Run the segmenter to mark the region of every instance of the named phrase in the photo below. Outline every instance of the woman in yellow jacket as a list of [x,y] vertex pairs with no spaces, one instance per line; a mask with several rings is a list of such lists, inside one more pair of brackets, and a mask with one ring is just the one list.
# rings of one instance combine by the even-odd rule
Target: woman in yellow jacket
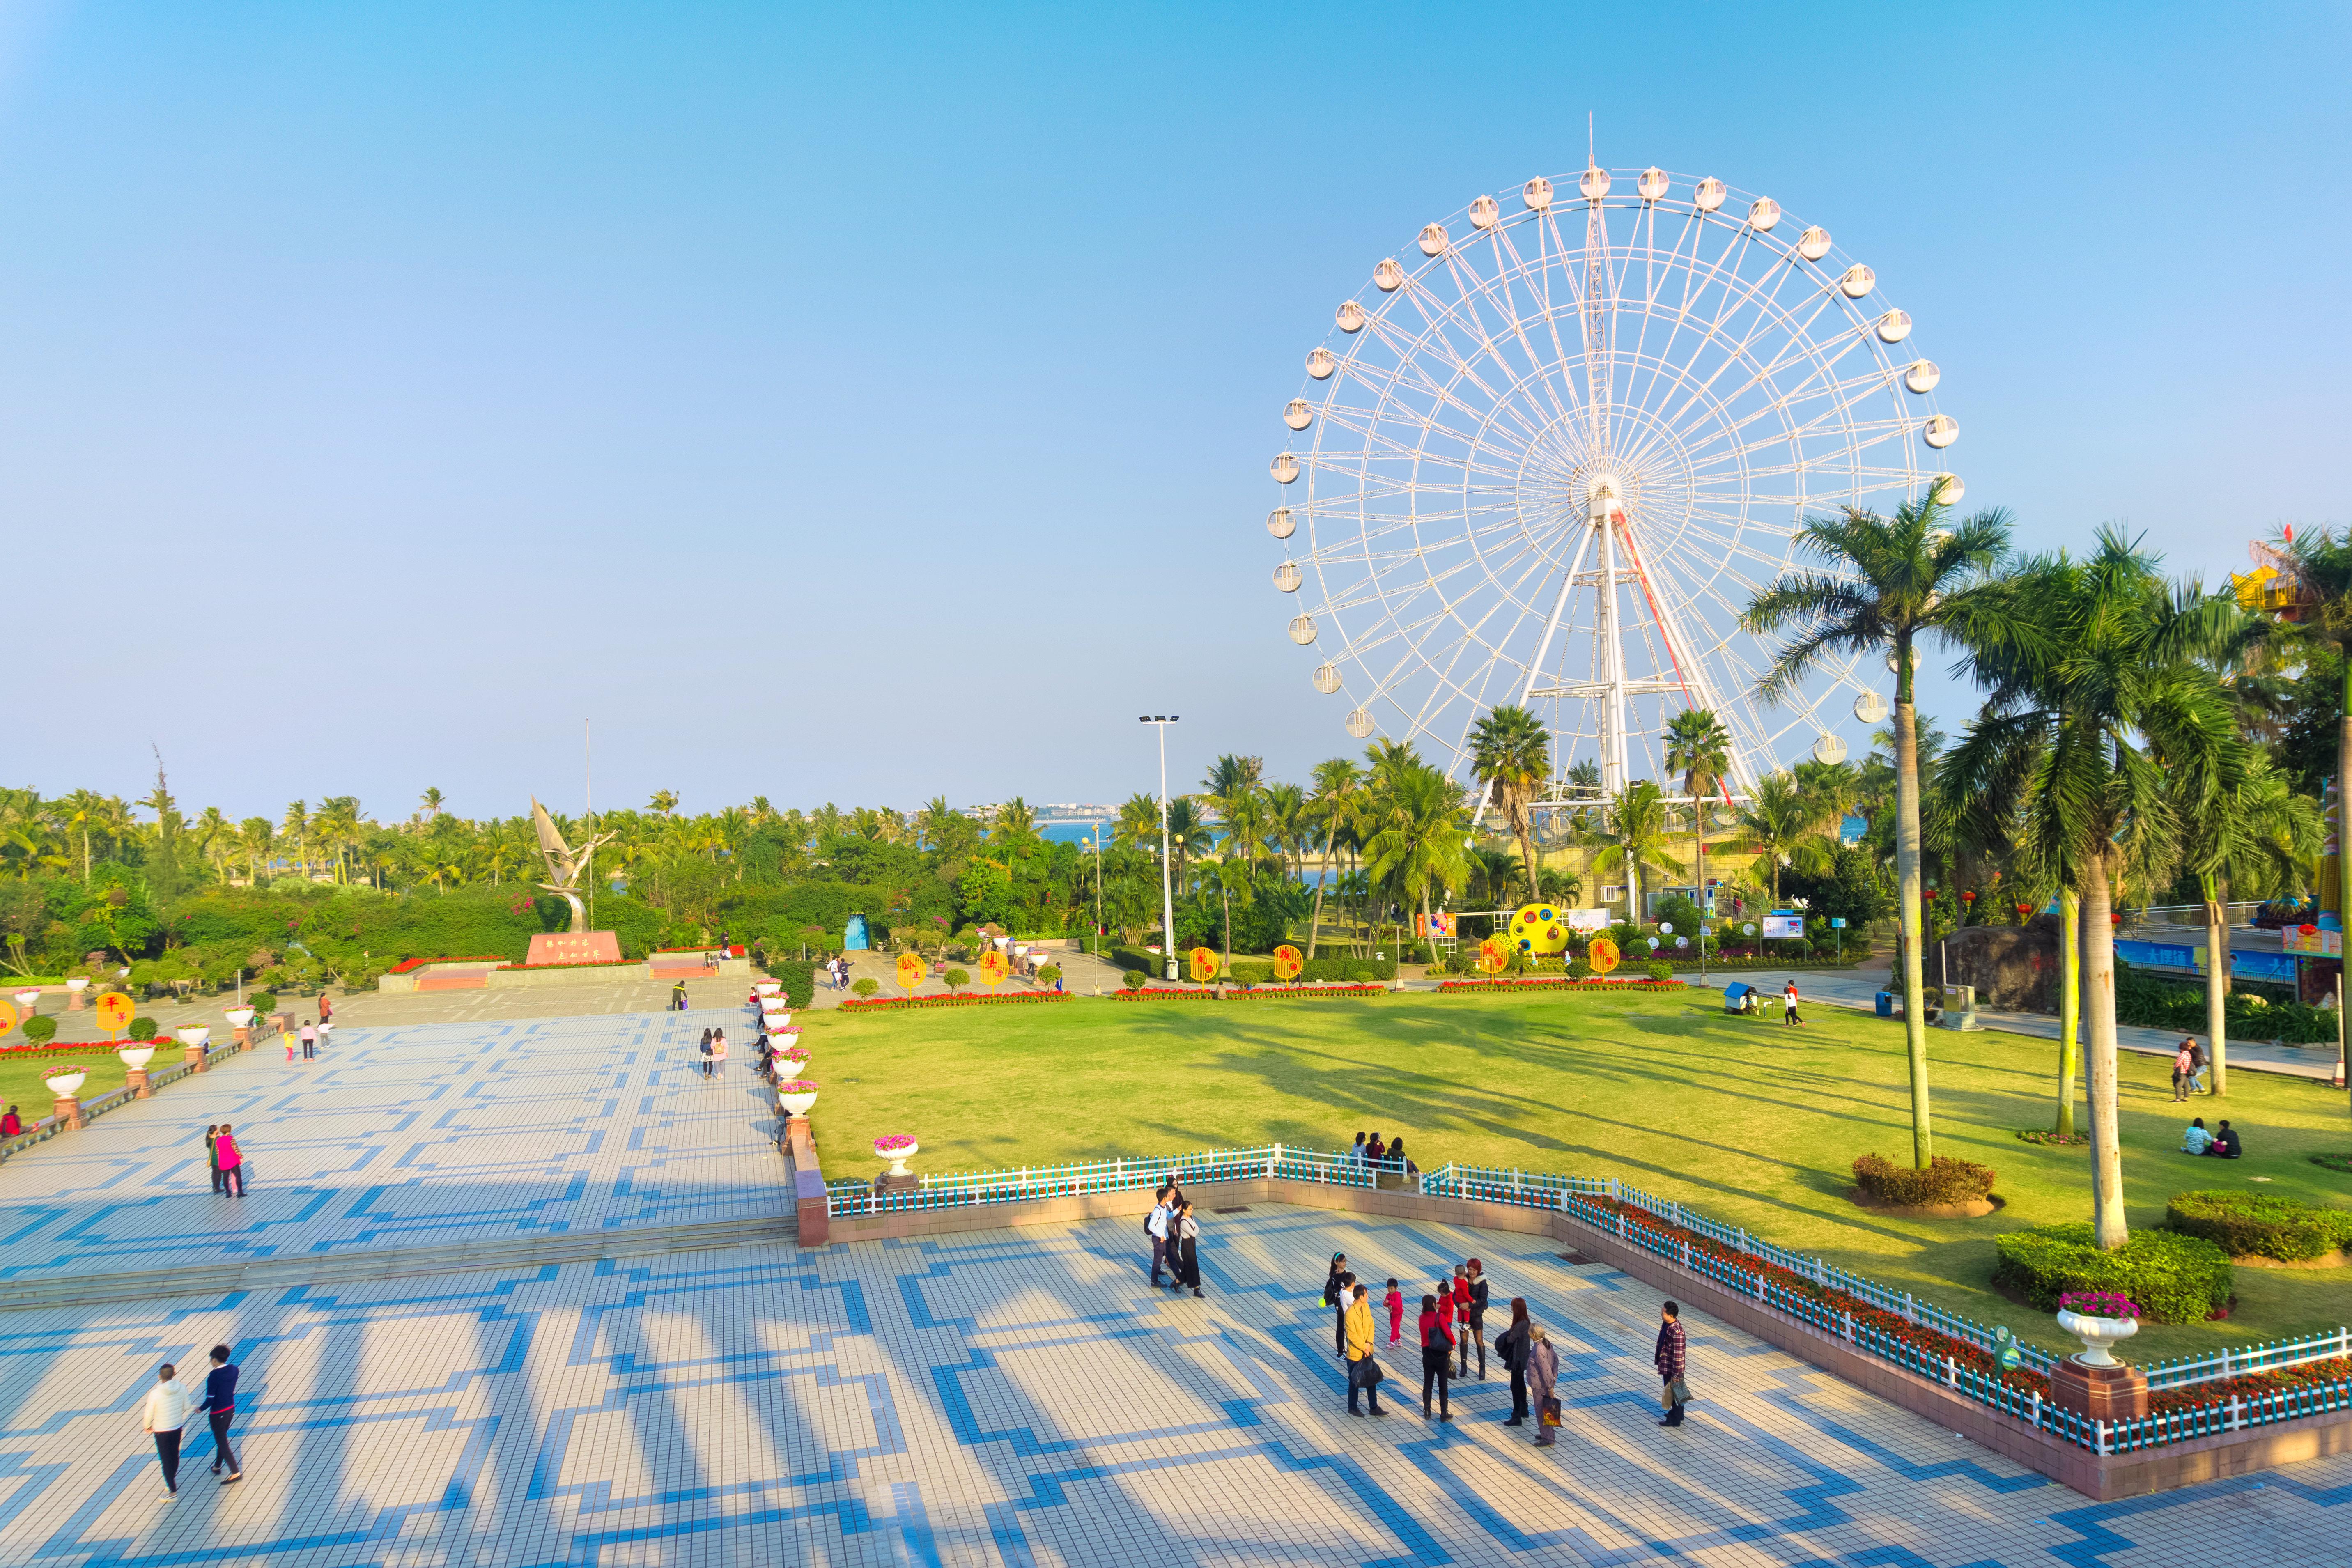
[[1370,1394],[1370,1414],[1376,1416],[1387,1414],[1378,1401],[1378,1384],[1385,1373],[1373,1358],[1375,1329],[1367,1287],[1360,1284],[1353,1287],[1352,1297],[1344,1318],[1349,1380],[1349,1414],[1360,1416],[1365,1413],[1359,1407],[1359,1390]]

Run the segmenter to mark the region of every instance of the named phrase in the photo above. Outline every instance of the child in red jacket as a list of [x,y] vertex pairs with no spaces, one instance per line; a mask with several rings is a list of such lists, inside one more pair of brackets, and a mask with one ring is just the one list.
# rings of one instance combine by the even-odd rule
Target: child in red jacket
[[1404,1310],[1404,1300],[1396,1279],[1391,1277],[1387,1282],[1385,1300],[1390,1321],[1389,1344],[1393,1347],[1401,1343],[1402,1321]]

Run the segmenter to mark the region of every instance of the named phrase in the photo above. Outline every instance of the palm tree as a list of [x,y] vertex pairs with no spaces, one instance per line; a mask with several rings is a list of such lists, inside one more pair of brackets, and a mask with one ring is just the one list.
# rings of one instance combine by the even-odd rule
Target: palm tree
[[1259,757],[1228,754],[1218,757],[1202,781],[1203,792],[1213,800],[1246,788],[1256,788],[1262,780],[1263,762]]
[[289,804],[286,810],[280,832],[295,840],[297,847],[297,863],[300,879],[307,882],[309,876],[309,864],[307,857],[307,840],[310,821],[307,803],[299,800]]
[[2228,635],[2235,606],[2190,586],[2174,594],[2158,575],[2155,561],[2116,528],[2102,528],[2092,557],[2078,563],[2063,553],[2032,560],[1993,593],[1999,601],[1969,637],[1978,680],[1990,689],[1982,712],[1948,764],[1990,811],[2013,813],[2023,825],[2018,851],[2030,868],[2077,894],[2088,1027],[2095,1241],[2105,1249],[2127,1240],[2119,1145],[2112,900],[2116,885],[2128,876],[2158,877],[2181,847],[2180,821],[2224,808],[2246,783],[2246,751],[2221,680],[2200,660]]
[[58,803],[64,813],[64,824],[68,830],[79,833],[82,850],[82,879],[86,883],[89,880],[92,861],[90,837],[93,829],[103,820],[105,798],[89,789],[77,789]]
[[999,806],[986,831],[986,842],[1003,852],[1025,858],[1034,852],[1041,841],[1034,813],[1022,797],[1015,796]]
[[1139,791],[1119,807],[1113,826],[1113,842],[1135,847],[1156,859],[1160,850],[1160,804],[1156,795]]
[[2180,767],[2168,773],[2175,787],[2174,809],[2182,827],[2182,860],[2198,879],[2207,924],[2207,1011],[2215,1096],[2227,1094],[2226,1002],[2231,969],[2226,901],[2233,887],[2244,892],[2297,891],[2303,868],[2318,860],[2325,833],[2317,803],[2294,794],[2287,780],[2257,748],[2248,750],[2241,780],[2234,790],[2205,789],[2195,765]]
[[1641,872],[1646,868],[1671,873],[1682,868],[1667,850],[1668,827],[1663,792],[1654,781],[1643,780],[1631,784],[1610,802],[1605,824],[1593,830],[1592,838],[1601,846],[1590,863],[1595,872],[1622,870],[1627,877],[1628,919],[1637,924],[1644,921]]
[[1264,787],[1263,795],[1266,828],[1270,840],[1282,855],[1286,881],[1303,875],[1303,858],[1314,830],[1303,788],[1296,784],[1282,783]]
[[[1665,734],[1664,766],[1683,774],[1685,790],[1693,801],[1696,817],[1694,877],[1703,921],[1707,905],[1705,857],[1706,801],[1720,789],[1722,780],[1730,764],[1730,736],[1713,710],[1689,708],[1670,721]],[[1704,958],[1706,931],[1693,933]]]
[[428,787],[420,796],[420,803],[426,816],[437,819],[441,812],[446,797],[437,787]]
[[1335,757],[1315,767],[1309,802],[1324,848],[1323,873],[1318,879],[1310,919],[1307,958],[1314,958],[1319,936],[1320,913],[1327,888],[1330,885],[1334,861],[1343,847],[1361,844],[1353,827],[1355,807],[1363,787],[1362,772],[1353,760]]
[[1539,879],[1530,807],[1550,769],[1550,736],[1536,715],[1520,706],[1507,704],[1494,709],[1473,727],[1470,737],[1472,767],[1502,812],[1520,849],[1530,890]]
[[217,806],[207,806],[191,826],[191,834],[196,840],[198,851],[212,865],[215,879],[221,879],[235,827]]
[[1783,864],[1790,864],[1813,875],[1828,870],[1834,860],[1835,840],[1823,831],[1825,823],[1836,820],[1825,814],[1820,803],[1807,796],[1792,774],[1780,771],[1761,779],[1737,819],[1740,829],[1759,850],[1769,868],[1769,891],[1774,908],[1780,907],[1778,875]]
[[1367,868],[1373,881],[1393,891],[1408,908],[1417,902],[1425,931],[1432,892],[1440,889],[1458,892],[1467,882],[1470,868],[1459,791],[1440,770],[1415,763],[1395,768],[1376,808],[1378,828],[1364,844]]
[[[1185,795],[1172,795],[1166,808],[1166,830],[1171,862],[1172,887],[1179,897],[1187,889],[1190,862],[1211,852],[1214,842],[1213,833],[1192,797]],[[1166,941],[1172,944],[1174,932],[1167,932]]]
[[[2337,725],[2337,796],[2339,803],[2352,797],[2352,524],[2340,532],[2324,526],[2306,530],[2300,539],[2284,530],[2276,545],[2255,545],[2255,554],[2288,580],[2292,600],[2283,613],[2297,623],[2304,640],[2331,647],[2341,672],[2342,687]],[[2352,915],[2352,855],[2342,856],[2344,881],[2339,909]]]
[[678,803],[678,796],[675,791],[664,789],[654,792],[649,800],[649,809],[666,820],[675,816]]
[[1770,702],[1788,697],[1823,659],[1839,655],[1894,658],[1895,678],[1898,908],[1916,1166],[1931,1165],[1932,1143],[1921,953],[1920,797],[1914,687],[1916,642],[1928,633],[1949,637],[1956,627],[1974,623],[1981,581],[2008,552],[2009,517],[2002,510],[1988,510],[1949,526],[1947,509],[1932,489],[1927,499],[1899,506],[1890,520],[1853,507],[1838,516],[1806,519],[1797,537],[1800,547],[1821,561],[1824,569],[1782,576],[1754,597],[1742,619],[1750,633],[1790,632],[1756,690]]
[[248,861],[248,887],[259,887],[259,868],[273,854],[275,828],[266,817],[255,816],[245,820],[240,826],[240,845]]

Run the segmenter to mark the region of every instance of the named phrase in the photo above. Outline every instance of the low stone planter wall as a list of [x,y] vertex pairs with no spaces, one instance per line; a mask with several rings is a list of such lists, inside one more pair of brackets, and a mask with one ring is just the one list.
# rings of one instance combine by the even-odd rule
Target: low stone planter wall
[[[1547,1237],[1669,1294],[1690,1309],[1708,1315],[2099,1501],[2113,1500],[2242,1475],[2352,1449],[2352,1411],[2342,1411],[2125,1454],[2100,1456],[1969,1399],[1567,1215],[1525,1206],[1275,1178],[1202,1183],[1192,1190],[1221,1205],[1277,1204]],[[1142,1189],[824,1219],[823,1186],[812,1145],[799,1171],[800,1245],[887,1239],[1141,1215],[1152,1207],[1153,1194]]]

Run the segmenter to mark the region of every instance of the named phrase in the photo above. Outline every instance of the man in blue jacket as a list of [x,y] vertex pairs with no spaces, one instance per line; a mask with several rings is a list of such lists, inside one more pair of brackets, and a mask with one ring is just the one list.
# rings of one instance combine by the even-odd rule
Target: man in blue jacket
[[222,1483],[226,1485],[241,1479],[241,1467],[228,1442],[228,1429],[236,1411],[236,1390],[240,1370],[230,1361],[230,1347],[220,1343],[210,1352],[211,1365],[198,1413],[207,1415],[216,1452],[210,1472],[219,1476],[226,1462],[228,1471]]

